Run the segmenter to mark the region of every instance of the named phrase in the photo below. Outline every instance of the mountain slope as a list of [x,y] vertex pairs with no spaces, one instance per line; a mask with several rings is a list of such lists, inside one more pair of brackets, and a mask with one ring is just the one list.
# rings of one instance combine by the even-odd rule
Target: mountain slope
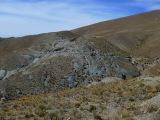
[[[122,18],[114,20],[102,22],[85,27],[79,28],[72,31],[74,32],[81,35],[86,36],[90,38],[92,37],[97,39],[98,38],[105,39],[105,41],[109,42],[112,44],[125,51],[133,54],[133,55],[149,57],[159,57],[160,54],[158,52],[160,49],[158,46],[160,43],[159,36],[160,38],[160,14],[160,10],[155,10],[157,11],[153,11],[145,13],[127,17]],[[97,44],[96,42],[100,39],[96,40],[95,39],[95,44]]]
[[18,97],[29,95],[34,95],[51,91],[57,91],[65,89],[89,84],[96,81],[101,81],[103,78],[108,77],[130,78],[137,77],[141,75],[159,75],[160,65],[159,66],[160,36],[159,27],[160,11],[153,11],[141,14],[100,23],[85,27],[70,31],[63,31],[59,32],[28,36],[17,38],[11,38],[5,39],[1,38],[0,43],[0,92],[0,96],[5,97],[5,99],[14,99]]

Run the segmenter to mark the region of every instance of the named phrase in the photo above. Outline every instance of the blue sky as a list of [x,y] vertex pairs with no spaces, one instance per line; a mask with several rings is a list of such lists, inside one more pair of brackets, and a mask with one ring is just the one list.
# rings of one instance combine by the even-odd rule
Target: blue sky
[[138,13],[157,9],[160,9],[160,0],[0,0],[0,37],[20,36],[32,34],[44,33],[49,32],[74,29],[78,27],[83,26],[102,21],[107,20],[113,19]]

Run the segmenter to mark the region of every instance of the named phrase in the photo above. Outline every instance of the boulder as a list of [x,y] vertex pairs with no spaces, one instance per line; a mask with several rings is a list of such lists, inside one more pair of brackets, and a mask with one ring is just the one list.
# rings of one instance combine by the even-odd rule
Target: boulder
[[5,77],[6,73],[6,71],[4,70],[0,70],[0,80],[1,80]]

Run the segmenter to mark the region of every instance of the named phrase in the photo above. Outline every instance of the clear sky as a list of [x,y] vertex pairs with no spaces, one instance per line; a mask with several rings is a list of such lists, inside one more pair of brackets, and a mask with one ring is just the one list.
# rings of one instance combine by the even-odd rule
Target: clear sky
[[73,29],[79,27],[98,22],[102,21],[116,18],[130,15],[147,11],[158,9],[160,9],[160,0],[0,0],[0,36],[2,37],[19,36],[42,33]]

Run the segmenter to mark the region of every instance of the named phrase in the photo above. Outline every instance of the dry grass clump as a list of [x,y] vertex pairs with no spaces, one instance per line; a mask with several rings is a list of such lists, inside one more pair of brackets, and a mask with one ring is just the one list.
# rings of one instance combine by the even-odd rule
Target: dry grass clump
[[147,113],[157,112],[159,109],[159,107],[155,105],[151,105],[147,106],[147,107],[144,112]]
[[[133,120],[134,116],[139,115],[144,113],[144,110],[140,110],[139,105],[144,101],[151,98],[157,94],[157,88],[148,86],[144,84],[140,81],[132,80],[128,80],[124,81],[117,81],[106,84],[101,84],[93,85],[89,87],[85,86],[80,87],[71,89],[67,89],[59,92],[43,94],[36,96],[31,96],[20,98],[14,101],[10,101],[6,103],[2,104],[2,108],[0,111],[0,116],[6,118],[17,118],[28,119],[32,118],[37,119],[41,119],[41,118],[54,120],[67,119],[69,118],[74,119],[87,119],[104,120],[108,119],[109,120],[115,120],[128,119]],[[157,110],[160,108],[152,107],[148,108],[147,111],[149,113]],[[112,111],[117,110],[117,114],[111,115],[110,110]],[[112,107],[109,109],[108,107],[109,103]]]
[[35,111],[36,114],[40,117],[44,117],[46,113],[46,106],[44,105],[40,105]]

